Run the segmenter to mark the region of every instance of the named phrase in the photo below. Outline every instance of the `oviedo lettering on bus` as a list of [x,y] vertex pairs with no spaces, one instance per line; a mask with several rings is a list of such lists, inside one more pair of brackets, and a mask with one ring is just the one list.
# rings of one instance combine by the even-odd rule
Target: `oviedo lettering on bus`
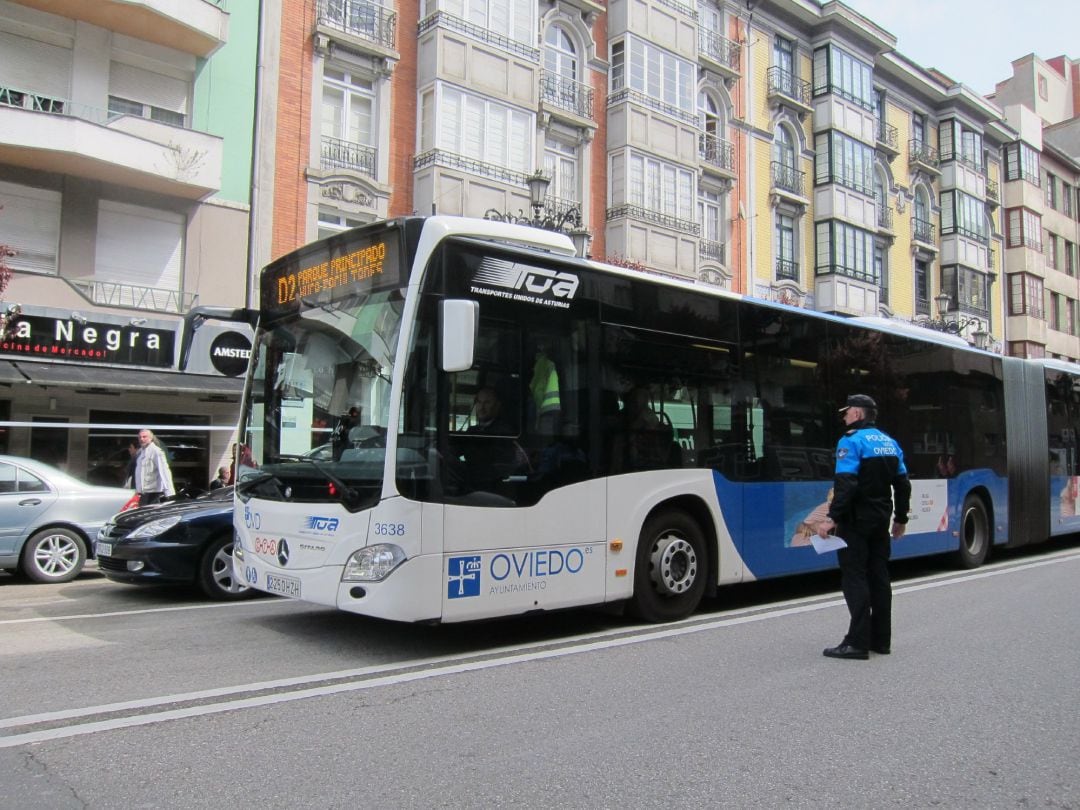
[[486,568],[481,555],[449,557],[448,564],[447,599],[454,599],[480,596],[482,593],[495,596],[500,595],[545,590],[552,577],[572,577],[581,573],[593,549],[587,546],[566,548],[520,550],[496,553],[488,558]]

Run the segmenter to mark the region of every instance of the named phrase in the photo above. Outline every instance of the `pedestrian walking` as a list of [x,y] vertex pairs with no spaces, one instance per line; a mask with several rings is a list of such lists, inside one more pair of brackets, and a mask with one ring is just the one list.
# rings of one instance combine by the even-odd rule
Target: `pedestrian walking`
[[140,496],[139,505],[144,506],[158,503],[165,497],[173,496],[175,491],[166,453],[156,441],[153,432],[143,428],[139,433],[140,450],[136,458],[135,487]]
[[848,429],[837,444],[833,496],[826,519],[818,523],[817,532],[822,538],[833,532],[848,544],[838,552],[842,589],[850,615],[849,630],[839,645],[825,649],[823,655],[834,658],[868,660],[868,650],[882,655],[891,653],[891,586],[888,565],[892,540],[904,536],[908,517],[911,489],[901,448],[895,440],[876,426],[877,404],[866,394],[852,394],[840,412]]

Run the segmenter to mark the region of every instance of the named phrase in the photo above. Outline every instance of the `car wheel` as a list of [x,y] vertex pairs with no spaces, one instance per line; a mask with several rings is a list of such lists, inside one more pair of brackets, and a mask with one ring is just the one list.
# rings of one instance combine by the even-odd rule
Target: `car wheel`
[[79,535],[68,529],[54,528],[42,530],[32,535],[23,548],[21,560],[21,569],[25,575],[36,582],[45,583],[57,583],[71,581],[81,572],[86,558],[86,546]]
[[233,572],[233,537],[229,534],[216,539],[209,544],[200,562],[198,583],[202,591],[210,598],[225,601],[249,598],[257,594],[242,581],[236,578]]

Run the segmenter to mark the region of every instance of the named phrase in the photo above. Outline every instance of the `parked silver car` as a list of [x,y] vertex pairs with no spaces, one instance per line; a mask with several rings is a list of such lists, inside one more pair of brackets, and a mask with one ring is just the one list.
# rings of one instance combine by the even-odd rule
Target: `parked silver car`
[[100,527],[114,514],[137,505],[135,494],[127,489],[89,485],[49,465],[24,458],[0,455],[0,569],[11,570],[19,569],[28,577],[38,582],[66,582],[80,573]]

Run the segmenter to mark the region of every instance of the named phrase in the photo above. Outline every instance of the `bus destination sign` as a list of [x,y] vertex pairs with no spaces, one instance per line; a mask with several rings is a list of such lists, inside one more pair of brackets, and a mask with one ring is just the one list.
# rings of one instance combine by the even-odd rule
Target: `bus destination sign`
[[400,232],[393,227],[379,233],[367,236],[359,243],[347,239],[347,234],[339,241],[318,243],[323,249],[315,251],[304,248],[267,267],[262,276],[263,310],[275,315],[297,311],[301,302],[310,305],[317,305],[341,299],[357,292],[395,286],[400,276]]

